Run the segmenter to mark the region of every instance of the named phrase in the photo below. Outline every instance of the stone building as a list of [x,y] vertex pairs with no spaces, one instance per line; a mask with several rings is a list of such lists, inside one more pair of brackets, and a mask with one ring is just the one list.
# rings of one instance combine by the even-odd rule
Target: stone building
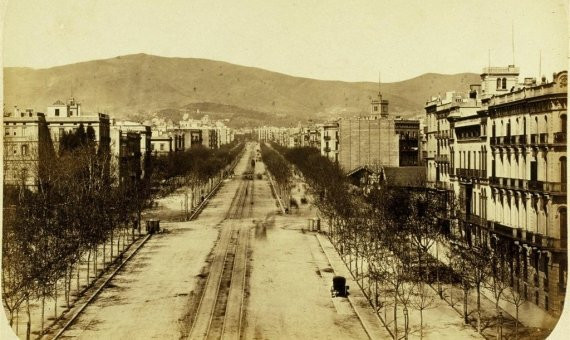
[[47,108],[47,115],[31,110],[21,111],[17,108],[10,114],[4,117],[4,144],[5,184],[15,184],[23,183],[30,188],[35,185],[42,168],[48,160],[53,159],[59,150],[59,142],[65,133],[75,132],[82,126],[86,130],[91,127],[94,132],[94,138],[100,152],[105,155],[109,155],[110,145],[110,123],[109,116],[101,113],[87,115],[82,112],[80,103],[72,97],[67,104],[59,100]]
[[331,161],[335,162],[339,161],[338,155],[339,151],[339,126],[338,122],[334,121],[332,122],[328,122],[321,125],[319,134],[321,138],[320,147],[321,155],[328,157]]
[[483,69],[481,85],[474,85],[468,95],[450,93],[443,99],[437,98],[426,103],[427,141],[427,179],[430,186],[448,191],[455,197],[460,211],[460,225],[463,235],[468,242],[485,242],[491,246],[501,245],[508,250],[506,261],[509,268],[511,289],[516,289],[530,301],[554,314],[561,313],[565,293],[567,269],[566,128],[567,71],[555,74],[552,81],[539,83],[528,79],[518,84],[518,68],[510,66],[503,68],[490,67]]
[[45,163],[44,160],[54,157],[54,153],[49,131],[44,113],[35,112],[31,109],[22,111],[15,107],[14,112],[4,116],[3,120],[4,134],[3,146],[4,176],[4,185],[17,186],[21,185],[30,189],[33,189]]
[[338,157],[340,166],[348,173],[360,167],[374,165],[396,167],[400,165],[399,139],[400,137],[396,132],[396,121],[389,117],[388,107],[389,101],[382,99],[382,95],[379,91],[378,98],[371,100],[371,110],[370,115],[363,117],[358,117],[347,119],[341,119],[339,122],[339,150]]

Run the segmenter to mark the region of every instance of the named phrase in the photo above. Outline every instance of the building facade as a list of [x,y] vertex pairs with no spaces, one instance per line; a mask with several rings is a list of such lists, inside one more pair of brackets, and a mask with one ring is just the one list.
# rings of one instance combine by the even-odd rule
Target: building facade
[[339,146],[340,142],[339,135],[339,125],[337,121],[333,122],[328,122],[321,125],[320,130],[321,141],[320,142],[320,147],[321,155],[328,157],[331,161],[335,162],[339,162]]
[[15,107],[14,112],[3,118],[4,136],[3,146],[4,146],[3,156],[4,166],[4,184],[11,186],[22,186],[31,189],[36,186],[39,177],[46,159],[52,158],[54,156],[52,143],[50,138],[50,134],[44,114],[31,110],[21,111]]
[[529,301],[554,314],[560,314],[564,301],[567,270],[566,125],[567,71],[555,74],[552,81],[538,84],[533,80],[525,79],[524,83],[518,83],[518,68],[511,67],[483,68],[481,86],[473,86],[470,95],[448,94],[445,99],[430,100],[426,105],[427,139],[427,182],[433,187],[448,191],[455,197],[460,213],[460,227],[467,242],[484,242],[507,249],[506,261],[509,268],[511,289],[516,289]]

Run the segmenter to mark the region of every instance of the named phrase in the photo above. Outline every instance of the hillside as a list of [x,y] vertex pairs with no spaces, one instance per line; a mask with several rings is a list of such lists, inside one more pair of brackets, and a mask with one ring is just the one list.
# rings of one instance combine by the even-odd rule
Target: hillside
[[[175,122],[184,110],[196,110],[215,112],[234,123],[246,121],[253,124],[278,122],[284,124],[309,118],[322,119],[332,116],[368,112],[370,98],[376,95],[379,86],[371,82],[358,82],[326,81],[290,76],[257,68],[240,66],[218,61],[188,58],[170,58],[140,54],[97,60],[43,69],[19,68],[4,68],[6,109],[16,105],[41,111],[58,99],[66,99],[71,93],[81,101],[85,111],[106,111],[117,117],[137,117],[145,119],[158,112],[167,113]],[[469,84],[479,82],[478,75],[470,73],[453,75],[427,74],[405,81],[381,84],[384,97],[389,100],[391,112],[407,116],[421,112],[426,99],[449,90],[467,91]]]

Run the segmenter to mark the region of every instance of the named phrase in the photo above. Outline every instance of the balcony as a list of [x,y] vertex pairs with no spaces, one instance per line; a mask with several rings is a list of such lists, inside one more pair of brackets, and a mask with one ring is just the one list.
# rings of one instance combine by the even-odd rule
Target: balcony
[[448,163],[449,162],[448,155],[436,155],[435,157],[435,161],[438,162],[444,162]]
[[544,182],[541,181],[531,180],[532,181],[528,181],[528,186],[529,190],[543,191],[544,189]]
[[554,133],[554,144],[566,144],[566,139],[567,135],[566,132],[556,132],[558,133]]
[[435,183],[435,187],[439,189],[446,190],[453,190],[453,188],[452,184],[448,182],[443,182],[439,181]]
[[472,178],[486,178],[486,172],[485,170],[473,169],[466,169],[458,168],[456,172],[458,176],[467,178],[471,177]]
[[566,193],[567,191],[567,184],[566,182],[562,183],[558,182],[545,182],[544,181],[543,186],[544,191],[547,191],[553,193]]
[[536,134],[531,134],[530,136],[531,144],[538,144],[538,135]]
[[479,216],[471,214],[464,216],[464,220],[469,223],[479,226],[481,226],[485,227],[487,224],[487,220],[484,218],[482,218]]
[[515,143],[519,145],[526,145],[527,140],[526,135],[520,135],[515,137],[518,137]]

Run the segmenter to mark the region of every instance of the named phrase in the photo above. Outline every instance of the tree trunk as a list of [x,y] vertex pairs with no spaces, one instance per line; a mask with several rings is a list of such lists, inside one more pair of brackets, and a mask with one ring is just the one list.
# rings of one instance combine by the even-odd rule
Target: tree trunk
[[27,319],[26,336],[26,340],[30,340],[31,336],[31,315],[29,301],[29,297],[26,297],[26,307]]
[[515,303],[515,317],[516,315],[515,324],[515,339],[518,340],[519,336],[518,328],[519,324],[519,304],[517,303]]
[[97,278],[98,270],[98,245],[95,245],[94,248],[94,258],[93,256],[94,264],[93,266],[94,270],[94,277]]
[[480,293],[480,282],[479,284],[478,282],[476,292],[477,290],[477,332],[480,333],[481,333],[481,312]]
[[43,332],[44,326],[45,308],[45,293],[46,292],[42,291],[42,295],[41,310],[41,332],[39,333]]
[[80,264],[81,260],[79,258],[77,261],[77,269],[76,280],[76,284],[77,290],[76,295],[79,296],[80,292]]
[[468,294],[468,290],[467,290],[464,285],[463,294],[463,305],[464,323],[467,324],[468,324],[468,317],[467,308]]
[[86,282],[86,287],[90,286],[89,285],[90,279],[90,267],[91,251],[91,247],[88,251],[87,267]]
[[421,307],[419,311],[420,313],[420,339],[423,339],[423,310]]
[[106,240],[104,240],[103,243],[103,270],[107,269],[106,268]]
[[16,335],[18,335],[19,331],[19,305],[16,309],[16,317],[15,315],[16,321]]
[[394,339],[398,340],[398,335],[397,316],[397,289],[395,290],[394,301],[393,315],[394,319]]
[[57,318],[57,296],[58,292],[57,287],[57,279],[54,283],[54,318]]
[[114,239],[113,238],[114,231],[112,228],[110,235],[110,262],[114,261],[113,260],[113,246],[114,242],[113,244]]

